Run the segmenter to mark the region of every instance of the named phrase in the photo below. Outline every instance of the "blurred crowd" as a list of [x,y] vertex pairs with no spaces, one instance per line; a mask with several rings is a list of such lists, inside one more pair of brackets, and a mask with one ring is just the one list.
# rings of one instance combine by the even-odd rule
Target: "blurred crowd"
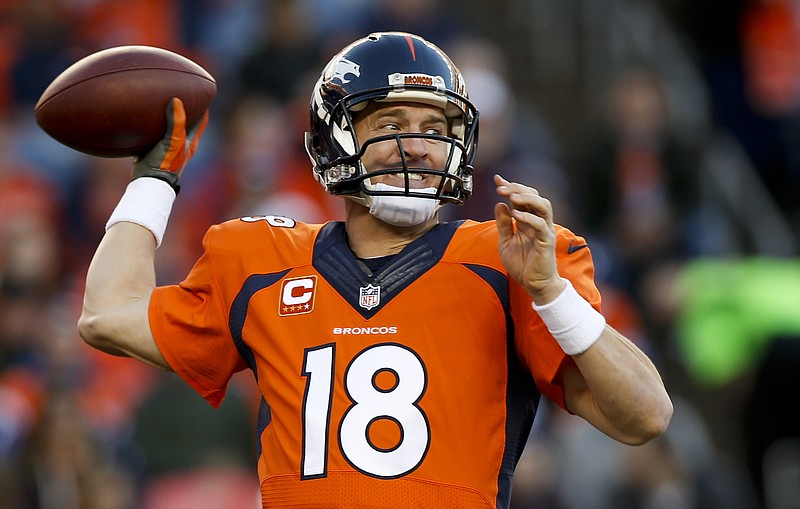
[[[663,71],[645,61],[622,62],[595,91],[603,107],[566,141],[536,106],[550,99],[531,96],[519,82],[520,71],[511,69],[510,52],[478,16],[445,0],[0,0],[0,509],[255,509],[259,499],[254,463],[256,395],[252,382],[242,376],[217,412],[172,375],[89,349],[75,333],[85,272],[108,217],[128,182],[131,159],[101,159],[80,154],[53,141],[34,122],[33,107],[49,82],[76,60],[101,49],[128,43],[165,47],[194,59],[216,76],[219,90],[201,146],[188,169],[156,262],[159,284],[179,283],[199,255],[202,236],[209,224],[244,215],[274,213],[309,222],[342,218],[342,206],[314,181],[302,145],[310,89],[328,58],[345,44],[372,31],[401,29],[417,33],[440,45],[462,70],[482,120],[473,196],[463,207],[442,209],[445,219],[491,219],[494,200],[492,173],[534,186],[554,203],[556,221],[590,239],[608,321],[647,351],[662,372],[677,409],[670,430],[661,438],[637,449],[618,445],[579,420],[543,402],[515,481],[514,509],[788,509],[800,507],[800,428],[797,405],[800,332],[800,263],[795,249],[778,256],[762,252],[747,225],[760,224],[764,198],[787,228],[775,242],[797,247],[800,209],[800,0],[661,2],[688,46],[710,99],[709,123],[701,133],[682,131]],[[733,166],[751,169],[757,185],[744,184],[734,205],[720,198],[723,184],[743,186]],[[716,153],[741,156],[715,180]]]

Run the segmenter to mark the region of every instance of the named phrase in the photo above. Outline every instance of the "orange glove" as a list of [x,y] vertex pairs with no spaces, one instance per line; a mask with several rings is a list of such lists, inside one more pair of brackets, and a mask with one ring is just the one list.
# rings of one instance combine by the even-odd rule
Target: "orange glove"
[[182,101],[178,98],[173,98],[166,107],[166,120],[167,126],[164,138],[153,147],[146,155],[136,158],[134,164],[132,172],[132,180],[142,177],[151,177],[166,181],[177,193],[179,189],[178,180],[188,162],[194,153],[204,130],[208,122],[209,112],[205,112],[202,118],[186,132],[186,115]]

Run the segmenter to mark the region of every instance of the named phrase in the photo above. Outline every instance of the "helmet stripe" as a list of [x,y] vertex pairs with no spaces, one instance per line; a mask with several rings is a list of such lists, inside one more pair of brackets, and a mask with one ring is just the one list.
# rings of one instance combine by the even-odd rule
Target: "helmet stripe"
[[412,54],[412,58],[415,62],[416,60],[416,56],[414,44],[412,37],[407,35],[405,38],[410,48]]

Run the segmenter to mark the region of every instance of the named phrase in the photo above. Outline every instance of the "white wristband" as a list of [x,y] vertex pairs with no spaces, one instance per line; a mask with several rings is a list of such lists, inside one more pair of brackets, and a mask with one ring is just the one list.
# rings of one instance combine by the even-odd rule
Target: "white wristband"
[[568,285],[558,297],[549,303],[539,306],[534,303],[532,307],[540,316],[550,332],[566,354],[571,355],[576,355],[584,352],[598,340],[605,327],[606,321],[603,315],[596,310],[581,296],[577,292],[569,280],[564,279]]
[[106,231],[115,224],[121,222],[130,222],[141,225],[152,232],[156,240],[156,247],[159,247],[163,238],[172,206],[176,196],[174,189],[166,182],[156,178],[142,177],[133,180],[128,185],[125,192],[110,217],[106,225]]

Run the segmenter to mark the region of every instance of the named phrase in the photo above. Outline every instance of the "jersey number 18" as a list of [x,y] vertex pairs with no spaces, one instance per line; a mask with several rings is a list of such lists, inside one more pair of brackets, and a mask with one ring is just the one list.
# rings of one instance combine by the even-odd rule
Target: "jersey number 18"
[[[417,354],[403,345],[392,343],[382,343],[367,348],[354,357],[344,372],[344,388],[352,403],[344,414],[338,428],[339,445],[344,457],[352,467],[365,474],[379,478],[394,478],[404,476],[415,470],[422,463],[430,444],[430,431],[427,418],[419,403],[426,389],[427,375],[424,364]],[[334,386],[335,344],[330,343],[306,349],[302,374],[307,379],[303,405],[303,447],[301,471],[303,480],[327,476],[328,442]],[[399,441],[391,446],[375,443],[371,438],[371,428],[381,421],[392,421],[399,430]],[[391,380],[389,384],[379,382],[379,377]]]

